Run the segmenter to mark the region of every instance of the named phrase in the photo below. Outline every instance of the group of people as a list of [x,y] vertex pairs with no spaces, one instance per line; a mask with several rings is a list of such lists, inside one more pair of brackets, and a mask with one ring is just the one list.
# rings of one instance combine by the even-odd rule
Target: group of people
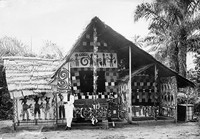
[[[59,108],[59,115],[60,119],[65,118],[66,118],[66,120],[67,124],[65,129],[67,130],[71,130],[71,125],[73,117],[74,101],[74,96],[71,91],[66,92],[68,93],[63,93],[63,95],[60,95],[60,100],[58,104]],[[23,104],[22,107],[22,117],[24,121],[25,119],[25,113],[27,117],[27,120],[30,120],[29,117],[28,109],[31,108],[31,103],[29,106],[27,103],[27,99],[29,99],[25,96],[22,100],[21,98]],[[40,120],[40,112],[41,104],[38,103],[39,99],[39,97],[35,97],[34,100],[35,101],[34,108],[34,119],[38,113],[38,117]],[[44,108],[48,110],[50,109],[50,105],[48,105],[46,104],[49,104],[49,99],[51,98],[47,98],[45,99],[47,103],[45,104],[49,107]],[[45,113],[45,119],[47,119],[47,113]]]

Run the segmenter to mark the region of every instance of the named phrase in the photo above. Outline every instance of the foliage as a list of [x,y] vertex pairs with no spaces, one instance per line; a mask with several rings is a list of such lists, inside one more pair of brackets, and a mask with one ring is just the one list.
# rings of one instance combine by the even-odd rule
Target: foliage
[[195,56],[196,58],[194,62],[195,64],[196,78],[196,85],[198,89],[199,95],[200,97],[200,50],[199,48]]
[[180,74],[185,77],[186,75],[186,55],[187,51],[196,51],[199,46],[199,41],[200,39],[199,34],[200,20],[200,16],[198,13],[200,6],[200,0],[156,0],[151,3],[143,3],[137,6],[134,17],[135,21],[137,21],[142,18],[144,18],[150,21],[149,30],[150,30],[149,34],[145,39],[149,44],[147,45],[153,46],[151,51],[156,51],[161,54],[157,56],[169,57],[170,68],[176,71]]
[[177,98],[177,103],[180,104],[195,104],[195,103],[197,100],[198,93],[196,89],[197,88],[192,88],[188,87],[186,88],[179,88],[179,92]]
[[0,68],[0,72],[1,70],[0,75],[0,119],[11,119],[12,115],[12,100],[10,98],[9,93],[7,87],[5,76],[5,72],[3,71],[3,67],[1,64]]
[[[12,117],[13,108],[12,107],[12,101],[9,94],[7,87],[6,79],[5,74],[5,70],[3,66],[3,61],[0,59],[0,119],[11,119]],[[0,58],[5,56],[31,56],[33,57],[37,55],[31,53],[27,50],[27,46],[25,45],[21,42],[15,38],[9,37],[2,37],[4,38],[0,38]]]
[[1,38],[0,41],[0,57],[7,56],[32,56],[32,57],[36,56],[36,55],[28,51],[28,46],[24,44],[20,41],[15,38],[4,36],[6,37]]
[[133,43],[134,43],[141,48],[143,48],[143,42],[144,42],[143,38],[140,38],[142,37],[138,35],[134,35],[133,39],[132,37],[133,41],[132,39]]
[[40,57],[50,59],[62,59],[63,57],[63,55],[61,51],[56,43],[52,43],[52,42],[47,40],[46,42],[45,40],[45,43],[44,48],[43,46],[39,55]]

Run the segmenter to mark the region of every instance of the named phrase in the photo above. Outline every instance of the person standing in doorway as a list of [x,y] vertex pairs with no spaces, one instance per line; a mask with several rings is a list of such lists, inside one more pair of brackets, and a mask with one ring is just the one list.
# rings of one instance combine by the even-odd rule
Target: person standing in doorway
[[65,130],[71,130],[71,125],[73,117],[74,102],[74,96],[71,91],[68,91],[66,95],[64,97],[65,110],[66,122],[67,122]]

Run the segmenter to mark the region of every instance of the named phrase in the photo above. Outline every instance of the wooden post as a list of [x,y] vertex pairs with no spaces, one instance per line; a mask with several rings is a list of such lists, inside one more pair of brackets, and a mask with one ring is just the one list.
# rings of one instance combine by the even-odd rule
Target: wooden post
[[56,127],[58,123],[58,108],[57,95],[57,88],[55,93],[54,91],[55,95],[54,93],[55,97],[56,104],[55,106],[56,108],[55,107],[56,115],[55,113],[56,119]]
[[128,86],[129,90],[128,95],[128,122],[131,123],[132,121],[132,87],[131,72],[131,46],[129,46],[129,81]]
[[93,39],[93,90],[95,97],[94,95],[95,105],[95,110],[96,108],[96,102],[97,88],[97,77],[98,79],[97,74],[97,53],[98,49],[97,44],[97,34],[96,29],[94,26]]
[[187,96],[186,101],[186,117],[185,122],[189,121],[188,120],[188,113],[189,115],[188,110],[188,102],[190,94],[190,87],[186,87],[186,98]]
[[[16,102],[16,97],[15,99],[13,95],[13,102],[12,100],[13,104],[13,129],[15,132],[16,128],[16,117],[17,113],[16,106],[17,105]],[[19,125],[18,124],[18,126],[19,126]]]
[[157,108],[156,103],[158,99],[158,95],[157,97],[158,93],[157,92],[158,88],[157,90],[157,85],[158,71],[157,66],[155,63],[154,76],[155,76],[154,79],[155,80],[154,87],[154,119],[157,120]]
[[175,113],[174,117],[175,119],[175,123],[177,123],[177,95],[178,91],[177,82],[177,78],[178,77],[175,76],[171,77],[172,82],[172,86],[175,88],[171,91],[174,91],[175,101],[174,99],[175,103]]

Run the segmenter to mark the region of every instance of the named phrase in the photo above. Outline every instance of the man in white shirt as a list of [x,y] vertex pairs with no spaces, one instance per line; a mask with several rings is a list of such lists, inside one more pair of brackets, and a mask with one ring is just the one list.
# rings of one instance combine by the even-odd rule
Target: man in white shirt
[[71,130],[71,125],[73,117],[74,102],[74,96],[71,91],[68,91],[64,96],[64,103],[65,107],[66,119],[67,124],[65,129],[67,130]]

